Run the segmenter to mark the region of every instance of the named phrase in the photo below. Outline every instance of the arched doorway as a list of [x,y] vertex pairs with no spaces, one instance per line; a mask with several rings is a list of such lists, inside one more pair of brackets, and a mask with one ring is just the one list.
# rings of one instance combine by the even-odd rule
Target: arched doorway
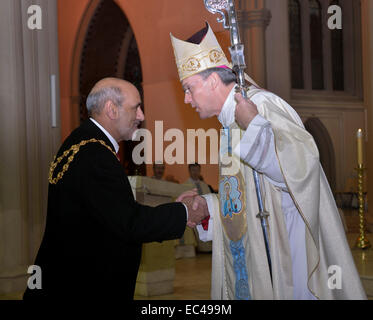
[[[93,13],[87,26],[81,51],[79,69],[79,117],[81,122],[87,119],[86,99],[93,85],[99,80],[106,77],[115,77],[125,79],[134,84],[138,89],[143,99],[141,64],[136,40],[132,29],[125,15],[119,6],[112,0],[95,1],[95,8],[91,9]],[[146,165],[135,165],[132,160],[132,151],[136,143],[129,141],[121,142],[120,153],[121,161],[128,175],[146,175]]]
[[313,137],[315,141],[319,151],[320,162],[323,168],[333,193],[334,195],[336,191],[336,165],[335,154],[333,144],[330,136],[327,129],[324,125],[319,118],[311,117],[304,124],[306,129]]

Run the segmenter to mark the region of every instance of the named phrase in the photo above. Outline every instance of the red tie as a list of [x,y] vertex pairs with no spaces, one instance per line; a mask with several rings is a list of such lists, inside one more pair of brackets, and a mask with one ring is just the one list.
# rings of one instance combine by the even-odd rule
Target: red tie
[[207,231],[208,229],[209,222],[210,216],[209,216],[203,220],[202,221],[201,223],[204,230]]
[[119,151],[118,153],[117,151],[116,155],[119,162],[120,160]]

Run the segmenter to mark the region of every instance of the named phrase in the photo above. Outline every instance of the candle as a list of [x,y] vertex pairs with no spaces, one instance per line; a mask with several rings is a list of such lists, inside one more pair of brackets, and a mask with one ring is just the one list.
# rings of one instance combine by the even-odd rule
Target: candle
[[357,153],[358,165],[364,164],[363,163],[363,138],[362,129],[359,129],[357,132]]

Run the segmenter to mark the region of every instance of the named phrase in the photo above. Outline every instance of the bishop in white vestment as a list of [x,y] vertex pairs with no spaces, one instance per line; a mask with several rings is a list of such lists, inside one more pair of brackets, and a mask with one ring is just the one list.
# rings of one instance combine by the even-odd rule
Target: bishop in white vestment
[[[210,215],[208,227],[198,226],[201,240],[213,240],[212,283],[212,299],[367,299],[365,294],[348,245],[341,220],[331,191],[319,161],[319,153],[313,138],[305,129],[297,113],[281,98],[255,85],[250,86],[248,93],[249,102],[242,100],[236,104],[234,74],[227,68],[229,64],[209,25],[185,42],[171,36],[180,78],[185,92],[185,102],[191,104],[203,118],[217,116],[223,127],[220,146],[220,164],[219,195],[212,194],[204,195]],[[252,170],[259,172],[265,209],[268,213],[270,266],[268,262],[260,220],[256,217],[259,212]],[[242,113],[243,108],[251,108],[250,120],[243,128]]]

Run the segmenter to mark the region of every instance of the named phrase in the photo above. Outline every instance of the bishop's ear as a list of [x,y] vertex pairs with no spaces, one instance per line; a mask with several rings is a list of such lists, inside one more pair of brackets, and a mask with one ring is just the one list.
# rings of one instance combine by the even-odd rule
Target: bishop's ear
[[219,81],[221,81],[219,75],[215,72],[214,72],[209,76],[208,81],[209,79],[209,84],[211,89],[214,90],[218,87]]

